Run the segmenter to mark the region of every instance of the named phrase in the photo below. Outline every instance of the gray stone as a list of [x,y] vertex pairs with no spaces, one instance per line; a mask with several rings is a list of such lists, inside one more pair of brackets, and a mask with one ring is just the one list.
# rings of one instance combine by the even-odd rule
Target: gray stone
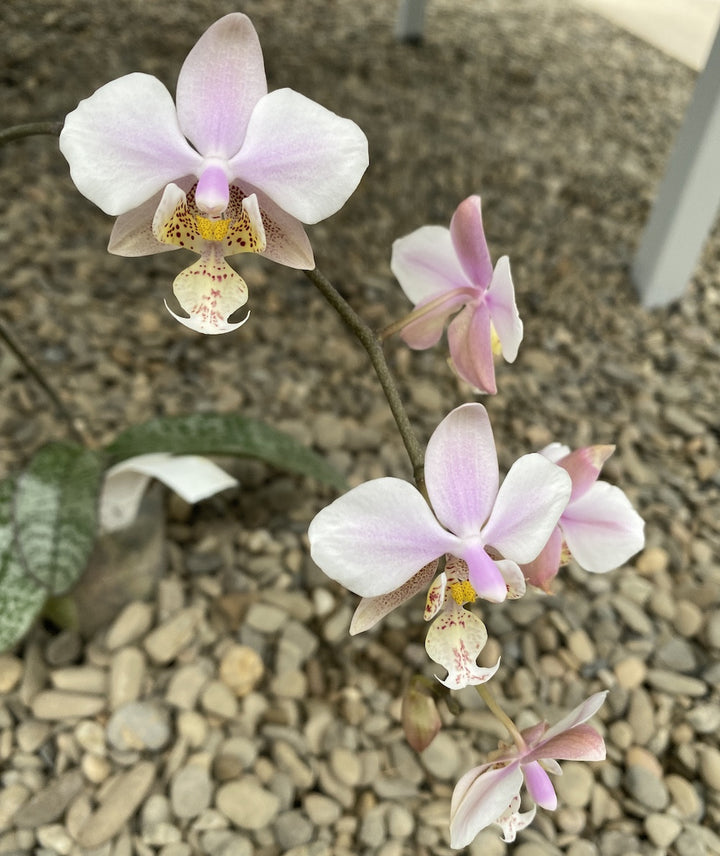
[[170,798],[173,812],[175,816],[183,819],[197,816],[210,805],[212,794],[212,784],[207,771],[198,765],[191,764],[180,769],[172,778],[170,789]]
[[108,740],[114,747],[122,751],[151,749],[156,750],[163,748],[170,740],[170,727],[167,711],[155,703],[139,701],[128,703],[117,709],[108,722],[107,729]]
[[669,801],[668,793],[663,781],[643,766],[633,765],[626,770],[624,781],[624,787],[631,796],[644,806],[655,811],[662,811],[667,805]]
[[284,851],[307,843],[312,839],[314,828],[309,819],[299,810],[284,811],[274,820],[273,827],[277,842]]
[[15,825],[22,828],[36,828],[42,825],[53,823],[62,817],[67,807],[74,798],[83,789],[83,776],[79,770],[73,769],[53,780],[29,800],[15,816],[14,821]]
[[280,801],[277,796],[264,788],[252,776],[220,786],[216,794],[216,806],[232,823],[242,829],[251,830],[258,830],[267,826],[278,814],[280,807]]

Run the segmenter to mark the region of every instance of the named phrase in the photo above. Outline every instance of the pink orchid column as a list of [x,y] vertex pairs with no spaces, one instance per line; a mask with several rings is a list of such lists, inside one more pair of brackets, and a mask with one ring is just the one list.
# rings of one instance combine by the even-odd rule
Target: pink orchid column
[[393,243],[391,267],[405,293],[416,306],[402,332],[403,339],[414,349],[426,349],[438,343],[447,319],[457,312],[448,329],[448,338],[452,361],[460,377],[482,392],[496,393],[494,353],[502,353],[507,363],[515,360],[523,334],[523,326],[517,310],[508,257],[502,256],[493,269],[483,229],[480,196],[472,195],[460,204],[452,217],[449,230],[439,226],[425,226]]
[[202,35],[185,60],[178,78],[176,102],[158,78],[142,73],[130,74],[104,85],[66,117],[59,145],[70,166],[71,176],[80,192],[117,220],[110,241],[109,251],[124,256],[146,255],[185,246],[201,257],[174,282],[176,296],[190,318],[177,317],[183,324],[206,333],[221,333],[236,328],[226,318],[247,300],[246,284],[224,262],[225,257],[250,250],[292,268],[312,269],[314,256],[302,224],[316,223],[336,212],[354,191],[368,164],[367,138],[354,122],[340,117],[289,88],[268,93],[261,47],[250,20],[239,12],[223,16]]

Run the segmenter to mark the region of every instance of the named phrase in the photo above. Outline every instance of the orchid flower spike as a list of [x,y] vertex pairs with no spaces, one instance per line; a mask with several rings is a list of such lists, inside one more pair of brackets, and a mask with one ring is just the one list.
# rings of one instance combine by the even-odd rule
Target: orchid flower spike
[[413,588],[416,573],[429,581],[434,569],[425,567],[446,554],[464,560],[468,568],[468,582],[477,596],[496,602],[504,601],[509,591],[505,575],[522,576],[517,564],[531,561],[545,544],[570,496],[570,476],[537,453],[522,457],[514,463],[500,487],[495,445],[487,412],[481,404],[473,403],[457,407],[441,422],[429,440],[425,458],[425,476],[429,503],[415,487],[398,478],[381,478],[359,485],[318,513],[309,527],[311,554],[318,566],[330,577],[364,598],[382,597],[402,587]]
[[463,848],[470,844],[481,830],[494,823],[501,825],[505,842],[514,842],[517,831],[526,827],[535,816],[535,805],[527,812],[520,813],[520,791],[524,783],[533,802],[549,810],[557,808],[557,796],[547,773],[561,774],[557,760],[597,761],[604,760],[606,753],[603,739],[595,729],[585,723],[599,710],[607,694],[605,690],[593,695],[551,728],[544,721],[520,732],[522,743],[511,748],[504,748],[492,756],[492,760],[469,771],[459,780],[452,795],[450,828],[451,848]]
[[561,564],[572,556],[583,569],[593,573],[604,573],[620,566],[644,547],[644,523],[620,488],[597,480],[604,463],[614,451],[613,445],[598,445],[582,448],[571,452],[568,447],[554,442],[542,450],[541,454],[568,473],[572,481],[572,491],[569,502],[544,548],[532,563],[523,566],[523,572],[530,583],[547,591]]
[[474,195],[464,200],[455,211],[448,229],[438,226],[425,226],[393,243],[391,268],[406,295],[417,306],[402,329],[402,337],[412,349],[426,349],[438,343],[447,318],[461,309],[449,325],[448,338],[453,365],[460,377],[482,392],[496,393],[493,355],[501,353],[507,362],[515,361],[523,333],[523,326],[517,310],[508,257],[502,256],[493,269],[483,229],[480,196]]
[[182,324],[203,333],[222,333],[239,327],[226,319],[247,301],[247,286],[225,261],[226,256],[251,251],[293,268],[310,269],[314,266],[312,250],[302,224],[312,224],[333,214],[350,198],[368,164],[367,139],[358,126],[288,88],[268,93],[261,48],[254,27],[244,14],[234,13],[221,18],[204,33],[188,55],[179,73],[175,105],[169,92],[157,78],[143,73],[130,74],[104,85],[66,117],[59,147],[69,163],[72,178],[81,193],[110,215],[118,216],[110,240],[109,251],[122,256],[139,256],[185,247],[201,257],[174,281],[175,294],[189,318],[174,315]]

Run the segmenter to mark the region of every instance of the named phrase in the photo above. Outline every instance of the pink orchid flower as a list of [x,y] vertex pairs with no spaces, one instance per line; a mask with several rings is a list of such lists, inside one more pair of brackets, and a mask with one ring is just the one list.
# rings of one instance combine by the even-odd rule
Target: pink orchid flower
[[511,748],[502,748],[489,762],[472,769],[459,780],[452,795],[450,830],[452,848],[462,848],[470,844],[481,830],[494,823],[501,825],[506,843],[514,841],[517,831],[528,825],[534,817],[535,809],[525,813],[519,813],[520,791],[524,783],[534,803],[552,811],[558,806],[556,794],[547,772],[562,774],[557,760],[603,761],[606,753],[603,739],[595,729],[585,724],[600,708],[607,694],[605,690],[593,695],[550,729],[545,721],[518,733],[519,743]]
[[310,269],[314,266],[312,250],[302,224],[312,224],[336,212],[353,192],[368,164],[367,138],[354,122],[341,118],[289,88],[268,93],[259,39],[249,19],[239,12],[222,17],[204,33],[185,59],[177,82],[176,105],[160,80],[143,73],[130,74],[104,85],[67,116],[59,142],[78,190],[108,214],[119,215],[111,236],[109,251],[124,256],[139,256],[185,247],[201,256],[173,283],[177,299],[190,318],[175,316],[182,324],[204,333],[224,333],[241,325],[228,323],[228,316],[247,301],[247,286],[225,261],[225,256],[253,251],[293,268]]
[[512,573],[521,574],[517,564],[531,561],[545,544],[570,496],[570,477],[537,453],[522,457],[514,463],[500,487],[495,445],[487,412],[481,404],[473,403],[456,408],[441,422],[429,440],[425,458],[425,473],[428,501],[413,485],[396,478],[381,478],[359,485],[318,513],[309,527],[311,554],[317,565],[330,577],[364,598],[380,597],[408,584],[412,588],[416,574],[432,574],[424,567],[447,554],[466,561],[469,582],[477,596],[499,603],[507,597],[507,584],[499,565],[488,552],[515,566]]
[[573,481],[570,499],[546,545],[533,562],[523,566],[524,573],[530,583],[547,591],[561,564],[572,556],[583,569],[593,573],[604,573],[620,566],[644,547],[644,522],[634,509],[624,492],[616,486],[597,480],[603,465],[616,448],[611,445],[598,445],[582,448],[571,452],[568,447],[554,442],[542,450],[541,454],[567,472]]
[[462,308],[449,325],[448,338],[452,361],[459,376],[482,392],[496,393],[493,353],[502,353],[507,362],[515,361],[523,333],[523,326],[517,310],[508,257],[501,257],[493,270],[483,228],[480,196],[472,195],[460,204],[452,217],[449,230],[439,226],[425,226],[393,243],[391,267],[403,290],[416,307],[402,331],[402,337],[412,349],[426,349],[438,343],[448,317]]

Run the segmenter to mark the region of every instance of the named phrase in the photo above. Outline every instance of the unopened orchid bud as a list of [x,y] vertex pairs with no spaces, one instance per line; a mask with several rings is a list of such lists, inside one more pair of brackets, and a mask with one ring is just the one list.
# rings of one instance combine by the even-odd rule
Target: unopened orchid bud
[[417,752],[421,752],[429,746],[439,731],[442,724],[431,689],[423,685],[422,679],[412,681],[403,695],[401,713],[402,723],[406,738],[411,747]]

